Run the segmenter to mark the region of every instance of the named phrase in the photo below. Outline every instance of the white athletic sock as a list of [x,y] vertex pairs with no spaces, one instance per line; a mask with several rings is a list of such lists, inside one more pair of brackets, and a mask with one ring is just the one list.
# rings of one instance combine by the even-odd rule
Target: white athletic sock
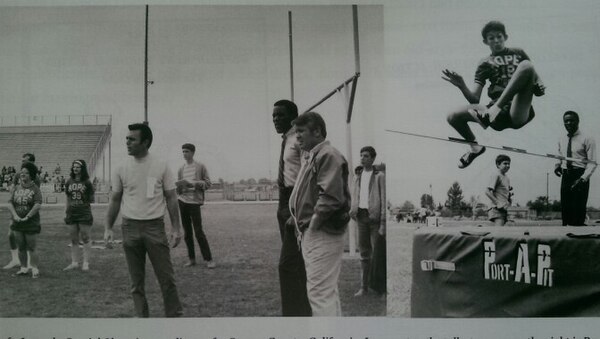
[[71,248],[71,254],[72,264],[77,264],[78,262],[78,252],[77,254],[78,249],[78,245],[73,245]]
[[91,250],[91,242],[87,242],[89,243],[84,243],[83,248],[83,263],[89,263],[89,258]]
[[16,262],[20,261],[19,260],[18,253],[19,253],[18,249],[12,249],[10,250],[11,252],[11,257],[12,257],[11,261]]

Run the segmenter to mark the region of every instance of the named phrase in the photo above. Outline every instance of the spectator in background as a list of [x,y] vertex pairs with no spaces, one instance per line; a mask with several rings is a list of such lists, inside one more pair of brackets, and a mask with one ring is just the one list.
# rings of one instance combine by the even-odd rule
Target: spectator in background
[[14,235],[18,249],[18,257],[21,267],[15,275],[25,275],[29,273],[28,260],[28,255],[30,260],[32,277],[39,278],[39,273],[37,255],[35,255],[36,243],[36,237],[41,231],[39,210],[42,202],[42,195],[39,188],[32,179],[37,177],[37,168],[32,162],[23,162],[20,177],[20,181],[11,192],[8,208],[11,213],[12,219],[11,231]]
[[[3,269],[10,269],[20,265],[18,244],[15,233],[12,230],[12,225],[14,221],[13,217],[9,222],[9,232],[8,236],[11,253],[11,260],[8,264],[3,267]],[[10,187],[11,193],[17,186],[20,183],[21,177],[20,175],[12,175],[12,174],[5,177],[7,183]],[[22,165],[27,163],[31,163],[35,168],[35,155],[31,153],[25,153],[22,157]],[[35,173],[31,173],[31,170],[29,173],[33,183],[39,188],[40,184],[40,178],[37,171],[37,166]],[[12,172],[14,171],[14,167],[10,166],[8,170]]]
[[90,203],[94,201],[94,189],[92,184],[89,179],[86,162],[83,160],[75,160],[72,164],[70,177],[66,185],[66,212],[65,223],[70,226],[71,245],[71,263],[63,270],[67,271],[75,269],[79,267],[78,255],[79,243],[80,237],[83,244],[83,254],[82,271],[89,271],[89,258],[91,250],[90,233],[90,229],[93,224],[93,218]]
[[58,177],[61,173],[61,168],[59,163],[57,163],[57,167],[56,165],[54,172]]
[[206,189],[210,188],[211,182],[206,167],[202,164],[194,160],[195,148],[193,144],[187,143],[182,145],[182,151],[185,162],[178,170],[178,181],[176,182],[179,208],[184,232],[184,240],[187,246],[189,262],[184,266],[188,267],[196,264],[194,245],[194,233],[201,251],[202,256],[205,261],[208,268],[215,268],[216,266],[213,260],[208,241],[202,227],[201,207],[204,203]]
[[[370,146],[361,148],[360,155],[361,166],[356,167],[352,194],[350,216],[357,221],[358,229],[358,240],[361,263],[361,288],[356,292],[355,296],[362,296],[368,294],[370,283],[370,273],[372,269],[377,264],[377,268],[381,269],[382,265],[380,263],[375,263],[374,250],[379,237],[385,237],[386,219],[385,176],[383,172],[373,166],[377,154],[374,148]],[[385,287],[386,281],[384,272],[382,281],[374,282],[373,286],[378,286],[377,291],[380,293],[385,292]],[[385,271],[385,262],[383,268]],[[384,286],[382,290],[381,285]]]
[[[559,161],[555,166],[554,173],[561,178],[561,192],[562,222],[563,226],[585,226],[587,203],[590,186],[590,178],[597,166],[596,151],[596,143],[594,139],[590,134],[583,132],[579,129],[579,114],[573,111],[566,111],[563,115],[563,123],[568,135],[561,136],[558,145],[559,154],[575,160]],[[579,163],[577,160],[583,160]]]

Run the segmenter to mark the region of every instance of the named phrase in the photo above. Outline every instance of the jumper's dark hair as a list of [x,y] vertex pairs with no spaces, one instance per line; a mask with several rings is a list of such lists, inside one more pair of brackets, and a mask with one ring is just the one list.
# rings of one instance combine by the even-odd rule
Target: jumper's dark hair
[[373,159],[375,158],[377,154],[375,150],[372,146],[366,146],[362,148],[361,147],[360,153],[367,152],[368,152]]
[[141,138],[140,142],[145,142],[143,141],[148,140],[148,144],[147,148],[149,149],[151,145],[153,140],[153,136],[152,131],[148,125],[144,123],[135,123],[128,125],[129,132],[130,131],[134,131],[139,130]]
[[488,33],[492,31],[497,31],[501,32],[504,36],[507,36],[504,24],[502,22],[498,21],[489,21],[483,28],[481,32],[482,36],[485,41],[486,38]]
[[310,131],[313,131],[319,129],[322,137],[326,139],[327,132],[325,123],[321,115],[315,112],[305,112],[297,117],[292,123],[293,125],[298,126],[307,126]]
[[563,115],[563,120],[565,116],[569,115],[573,115],[579,123],[579,117],[578,113],[577,113],[574,111],[568,110],[570,111],[566,111]]
[[502,162],[506,161],[511,162],[511,161],[510,157],[504,154],[501,154],[497,156],[495,161],[496,165],[497,166],[501,164]]
[[27,169],[32,180],[37,177],[38,172],[38,168],[31,162],[24,162],[23,164],[22,162],[21,169],[25,168],[26,169]]
[[86,162],[84,160],[80,159],[73,161],[72,166],[71,164],[70,177],[73,179],[75,179],[75,175],[73,171],[73,165],[76,163],[80,164],[81,168],[81,181],[85,181],[89,179],[89,175]]
[[283,99],[274,103],[274,107],[279,106],[285,107],[286,110],[292,119],[294,119],[298,117],[298,109],[296,104],[289,100]]

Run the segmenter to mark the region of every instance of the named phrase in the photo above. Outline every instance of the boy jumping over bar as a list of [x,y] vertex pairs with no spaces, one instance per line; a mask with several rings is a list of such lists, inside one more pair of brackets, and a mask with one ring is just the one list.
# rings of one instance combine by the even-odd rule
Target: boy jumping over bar
[[[480,61],[476,71],[473,89],[467,87],[462,76],[455,72],[447,69],[443,70],[442,78],[460,89],[469,104],[450,113],[447,118],[448,122],[466,141],[471,142],[469,151],[461,157],[458,167],[462,169],[470,165],[474,159],[485,152],[485,147],[477,144],[475,136],[469,126],[468,122],[478,122],[485,130],[489,127],[500,132],[507,128],[519,129],[532,120],[535,114],[532,105],[533,95],[540,96],[545,93],[545,87],[540,80],[529,57],[522,49],[505,47],[505,43],[508,38],[504,25],[498,21],[490,21],[482,29],[483,43],[489,46],[491,54]],[[490,82],[488,89],[488,95],[491,101],[487,106],[481,105],[480,100],[486,81]]]

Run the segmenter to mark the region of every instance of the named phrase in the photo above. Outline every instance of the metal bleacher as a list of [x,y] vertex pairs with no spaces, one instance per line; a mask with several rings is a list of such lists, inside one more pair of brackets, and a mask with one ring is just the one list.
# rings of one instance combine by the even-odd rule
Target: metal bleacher
[[20,167],[22,155],[27,152],[35,154],[37,167],[42,167],[42,176],[46,171],[51,178],[58,164],[61,169],[60,175],[68,177],[71,164],[75,159],[83,159],[87,162],[91,177],[94,177],[94,170],[111,136],[111,121],[110,116],[99,116],[103,118],[99,122],[98,115],[90,122],[83,118],[77,119],[73,116],[69,116],[67,122],[61,121],[51,125],[36,125],[29,119],[15,123],[10,119],[0,119],[0,167],[9,166]]

